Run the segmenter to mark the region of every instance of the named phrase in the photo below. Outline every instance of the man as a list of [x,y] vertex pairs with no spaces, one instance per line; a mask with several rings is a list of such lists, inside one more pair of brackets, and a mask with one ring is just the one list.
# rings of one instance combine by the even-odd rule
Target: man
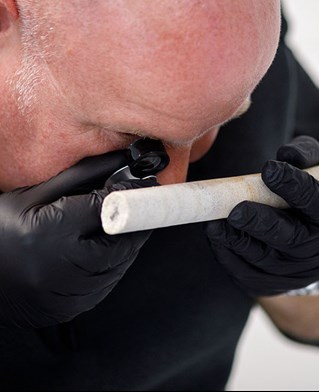
[[[102,200],[112,189],[104,187],[105,180],[126,162],[123,148],[140,136],[158,138],[164,142],[171,159],[170,166],[157,178],[161,184],[258,171],[282,144],[290,141],[296,131],[318,135],[317,112],[318,94],[282,42],[273,65],[255,92],[256,87],[268,70],[276,53],[280,30],[280,6],[277,0],[205,1],[136,1],[74,0],[64,1],[0,0],[1,96],[1,135],[0,182],[3,193],[0,198],[1,249],[0,253],[1,387],[6,389],[181,390],[223,389],[228,377],[235,348],[254,300],[258,297],[283,293],[319,280],[317,251],[319,242],[313,204],[300,206],[300,187],[316,192],[316,184],[294,167],[279,162],[269,163],[263,173],[264,182],[273,190],[286,196],[294,208],[284,213],[247,203],[234,210],[228,222],[212,222],[203,228],[202,224],[110,237],[102,233],[99,215]],[[318,307],[316,302],[303,297],[300,309],[294,299],[264,297],[259,299],[281,330],[297,339],[318,340],[315,318],[301,328],[298,322]],[[314,139],[304,138],[282,149],[279,157],[301,167],[319,163],[319,148]],[[289,236],[290,253],[283,250],[288,239],[278,235],[301,227],[301,220],[307,223],[310,236]],[[153,182],[138,181],[115,185],[112,190],[153,185]],[[210,149],[222,125],[248,110],[247,114],[223,127],[214,146]],[[281,224],[270,233],[267,215]],[[303,105],[304,90],[313,100]],[[303,245],[311,237],[311,252]],[[271,244],[278,238],[281,244]]]

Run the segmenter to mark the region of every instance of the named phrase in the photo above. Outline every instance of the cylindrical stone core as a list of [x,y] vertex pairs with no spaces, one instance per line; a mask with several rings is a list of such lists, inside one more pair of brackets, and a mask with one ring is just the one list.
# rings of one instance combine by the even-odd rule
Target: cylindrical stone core
[[[253,201],[279,208],[288,208],[287,202],[269,190],[262,181],[260,174],[249,175],[201,181],[128,190],[113,192],[104,199],[101,216],[104,231],[108,234],[117,234],[178,225],[226,218],[234,207],[239,203],[245,200]],[[305,170],[319,180],[319,166]]]

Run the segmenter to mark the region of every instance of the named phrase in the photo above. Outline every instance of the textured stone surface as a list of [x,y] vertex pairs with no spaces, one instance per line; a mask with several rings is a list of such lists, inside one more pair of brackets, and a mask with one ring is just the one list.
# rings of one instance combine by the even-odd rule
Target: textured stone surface
[[[104,199],[101,216],[103,228],[107,234],[115,234],[196,222],[226,218],[234,207],[241,201],[249,200],[280,208],[288,207],[285,201],[273,193],[264,185],[259,174],[186,183],[156,187],[114,192]],[[319,180],[319,166],[306,170]]]

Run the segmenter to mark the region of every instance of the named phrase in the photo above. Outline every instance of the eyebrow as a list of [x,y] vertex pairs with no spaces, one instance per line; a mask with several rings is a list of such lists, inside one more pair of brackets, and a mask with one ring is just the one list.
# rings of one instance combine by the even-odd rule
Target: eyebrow
[[[185,141],[170,141],[157,137],[151,135],[147,132],[145,132],[139,129],[131,129],[126,132],[120,132],[123,134],[129,136],[137,136],[143,138],[147,138],[155,140],[160,140],[165,144],[169,146],[178,147],[182,147],[191,143],[193,143],[198,139],[199,139],[207,132],[211,129],[215,127],[215,125],[208,128],[201,134],[195,137],[191,140]],[[224,122],[216,126],[222,127],[231,121],[238,118],[248,111],[251,106],[252,102],[250,95],[233,115],[228,119]]]

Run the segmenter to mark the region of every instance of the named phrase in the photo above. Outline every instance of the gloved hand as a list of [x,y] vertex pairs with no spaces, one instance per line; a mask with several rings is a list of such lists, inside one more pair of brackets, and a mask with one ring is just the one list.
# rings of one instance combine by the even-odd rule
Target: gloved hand
[[[119,151],[100,156],[86,159],[46,182],[32,187],[25,187],[0,195],[0,325],[12,325],[26,327],[42,327],[68,321],[79,314],[92,308],[106,297],[133,262],[142,246],[150,236],[151,231],[112,236],[106,235],[102,230],[100,214],[103,199],[111,189],[92,190],[102,185],[111,174],[126,164],[125,151]],[[113,185],[112,190],[124,189],[155,185],[154,181],[139,180]]]
[[268,161],[262,169],[262,179],[269,189],[286,200],[291,208],[284,210],[277,209],[261,204],[245,201],[236,206],[230,214],[227,220],[222,220],[209,222],[206,227],[208,237],[213,251],[218,261],[225,267],[236,283],[244,289],[251,296],[267,296],[281,294],[293,289],[301,288],[319,280],[319,184],[313,177],[297,168],[305,168],[319,164],[319,143],[311,137],[303,136],[297,138],[291,143],[280,148],[277,155],[277,161]]

